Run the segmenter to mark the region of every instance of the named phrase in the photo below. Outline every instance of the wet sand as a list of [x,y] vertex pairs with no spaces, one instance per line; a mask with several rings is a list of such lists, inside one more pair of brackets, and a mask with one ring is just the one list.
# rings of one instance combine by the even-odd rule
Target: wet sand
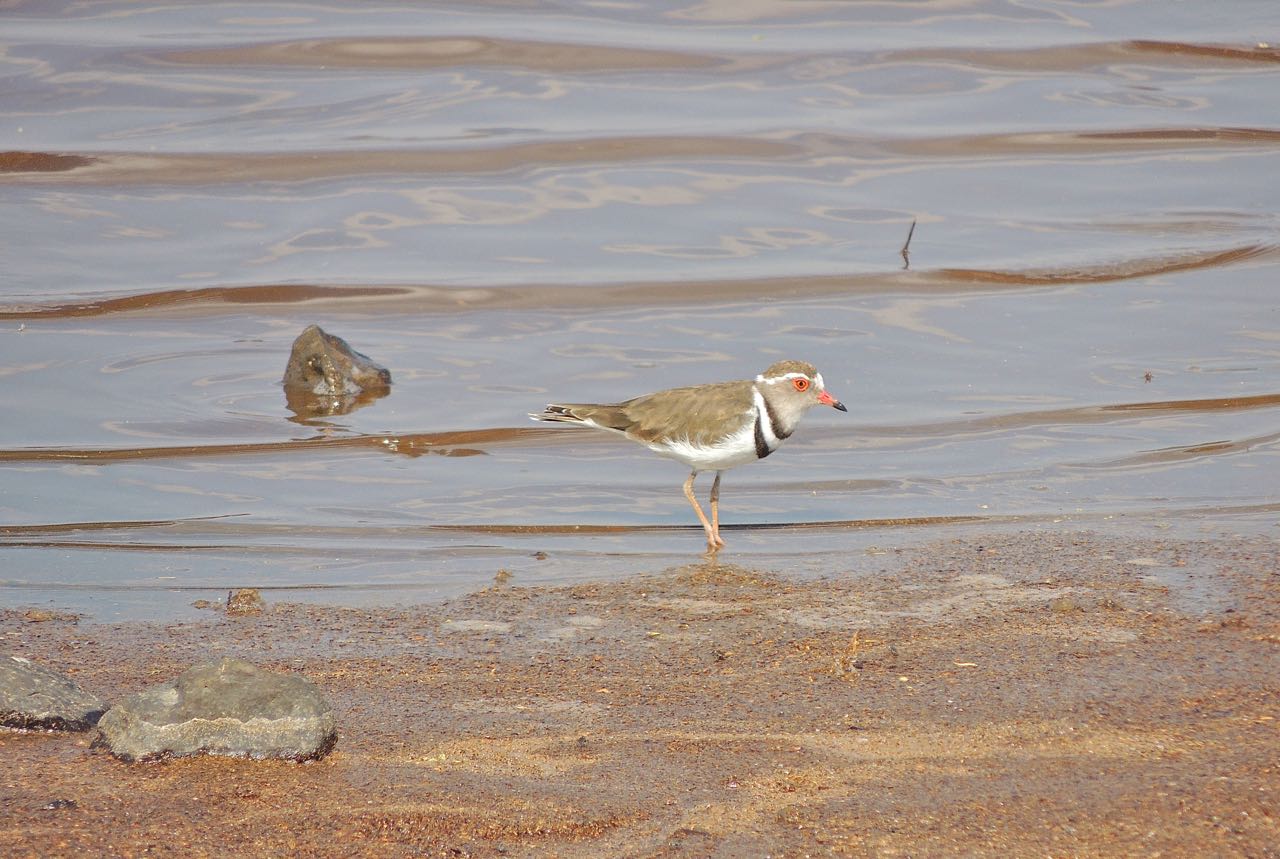
[[1023,530],[1007,535],[967,535],[875,555],[880,569],[856,577],[834,556],[829,579],[801,582],[767,569],[697,565],[566,587],[521,587],[518,576],[445,603],[383,610],[274,604],[262,616],[232,618],[215,611],[197,623],[103,625],[11,610],[0,617],[6,648],[72,673],[82,685],[112,700],[169,677],[197,660],[232,654],[318,681],[336,707],[342,737],[332,756],[309,765],[202,759],[129,766],[88,748],[89,737],[35,734],[0,735],[6,768],[0,791],[0,852],[7,856],[98,855],[577,856],[1277,855],[1280,727],[1280,546],[1267,538],[1155,539]]

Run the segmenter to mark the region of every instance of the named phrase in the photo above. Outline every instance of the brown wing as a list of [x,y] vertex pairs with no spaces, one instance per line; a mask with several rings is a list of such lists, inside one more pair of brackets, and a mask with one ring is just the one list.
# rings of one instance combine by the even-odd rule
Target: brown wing
[[617,404],[549,404],[543,413],[532,416],[540,420],[593,424],[597,427],[622,433],[639,442],[648,444],[661,437],[687,440],[696,444],[710,444],[737,430],[752,417],[752,381],[735,381],[666,390],[642,396]]
[[625,418],[627,425],[624,431],[631,437],[648,444],[660,437],[687,440],[695,444],[710,444],[737,430],[752,417],[749,413],[752,406],[751,381],[736,381],[667,390],[635,398],[613,407]]

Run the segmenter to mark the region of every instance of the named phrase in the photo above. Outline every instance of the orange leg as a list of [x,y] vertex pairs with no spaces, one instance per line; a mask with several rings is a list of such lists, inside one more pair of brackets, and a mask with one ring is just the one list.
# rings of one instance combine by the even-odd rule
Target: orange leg
[[693,471],[684,484],[684,493],[699,519],[707,536],[708,546],[708,552],[713,553],[719,549],[722,544],[719,540],[717,530],[705,515],[694,494],[693,487],[697,472]]
[[720,538],[718,526],[718,509],[720,482],[722,473],[717,470],[710,495],[711,521],[711,529],[710,540],[717,549],[725,545],[724,541]]

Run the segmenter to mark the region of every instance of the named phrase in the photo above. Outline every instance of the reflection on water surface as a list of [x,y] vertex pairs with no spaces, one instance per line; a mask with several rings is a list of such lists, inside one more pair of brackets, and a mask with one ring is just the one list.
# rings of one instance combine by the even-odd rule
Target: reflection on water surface
[[[548,399],[617,400],[660,388],[748,376],[782,356],[814,361],[851,409],[846,422],[815,414],[775,458],[725,475],[730,552],[800,576],[871,572],[878,549],[931,533],[1002,527],[1275,530],[1280,348],[1277,290],[1280,52],[1256,38],[1280,26],[1280,10],[1247,2],[1210,7],[1133,2],[1063,8],[982,0],[941,9],[931,4],[667,3],[637,7],[564,4],[552,12],[488,4],[360,7],[115,4],[16,4],[4,12],[7,49],[0,59],[0,234],[6,238],[0,300],[0,541],[5,601],[77,608],[101,618],[181,612],[194,597],[236,585],[284,588],[288,597],[390,603],[475,589],[503,567],[524,583],[625,575],[687,560],[701,545],[676,486],[683,469],[615,439],[525,423]],[[351,412],[292,421],[279,380],[294,336],[319,323],[392,370],[392,393]],[[899,253],[914,221],[909,270]]]

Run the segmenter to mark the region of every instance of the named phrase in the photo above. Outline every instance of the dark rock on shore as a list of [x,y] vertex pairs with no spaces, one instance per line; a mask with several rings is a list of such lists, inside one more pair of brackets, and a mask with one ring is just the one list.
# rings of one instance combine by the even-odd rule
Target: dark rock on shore
[[108,706],[95,696],[83,690],[66,676],[20,657],[0,657],[0,726],[18,729],[84,731],[96,725]]
[[307,760],[321,758],[335,746],[337,735],[332,708],[315,685],[305,678],[266,671],[242,660],[228,658],[192,668],[174,680],[145,690],[117,704],[99,723],[94,748],[104,747],[117,757],[128,762],[204,754],[261,759]]

